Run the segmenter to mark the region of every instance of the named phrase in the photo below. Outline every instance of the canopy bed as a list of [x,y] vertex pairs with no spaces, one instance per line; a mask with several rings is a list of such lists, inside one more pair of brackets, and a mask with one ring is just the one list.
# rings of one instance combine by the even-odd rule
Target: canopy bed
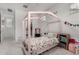
[[[24,44],[23,50],[24,50],[25,54],[29,53],[28,54],[39,54],[47,50],[49,50],[51,48],[55,47],[55,46],[57,46],[59,42],[57,35],[58,33],[61,33],[61,22],[59,18],[60,18],[55,15],[55,14],[53,14],[52,12],[44,11],[42,12],[42,11],[30,11],[28,12],[28,15],[26,19],[27,19],[27,22],[26,23],[27,23],[27,29],[28,29],[27,35],[28,34],[28,36],[26,40],[24,40],[23,44]],[[33,29],[32,29],[32,20],[37,19],[39,20],[39,18],[41,19],[40,16],[43,15],[43,16],[47,14],[47,15],[51,15],[53,18],[55,18],[55,19],[53,19],[54,21],[50,22],[47,23],[47,25],[52,23],[59,23],[58,27],[59,26],[59,32],[44,32],[44,35],[41,35],[41,33],[43,33],[43,32],[41,32],[40,28],[39,28],[39,26],[37,28],[35,28],[35,33],[32,33]],[[40,25],[40,27],[43,27],[41,26],[42,22],[40,22],[40,24],[39,24]],[[38,15],[38,17],[34,17],[35,15]],[[35,34],[35,36],[33,36]],[[44,19],[45,17],[43,18]],[[40,15],[40,14],[42,14]],[[57,19],[55,20],[55,19]],[[39,23],[39,22],[38,22]],[[53,28],[54,29],[54,28]],[[33,35],[32,35],[33,34]],[[52,36],[51,36],[52,35]],[[25,52],[26,51],[26,52]]]

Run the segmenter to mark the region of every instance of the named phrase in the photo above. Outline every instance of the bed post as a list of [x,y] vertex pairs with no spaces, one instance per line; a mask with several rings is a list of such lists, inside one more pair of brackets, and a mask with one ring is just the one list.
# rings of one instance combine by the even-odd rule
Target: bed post
[[60,28],[60,33],[62,33],[62,23],[60,19],[60,26],[59,24]]
[[31,21],[30,12],[28,12],[28,38],[31,38],[31,32],[30,28],[31,26]]
[[[28,22],[27,20],[28,24],[28,28],[27,26],[28,30],[28,39],[29,41],[31,37],[31,28],[30,30],[31,24],[31,15],[29,11],[28,13]],[[28,52],[31,53],[30,46],[30,42],[28,41]]]

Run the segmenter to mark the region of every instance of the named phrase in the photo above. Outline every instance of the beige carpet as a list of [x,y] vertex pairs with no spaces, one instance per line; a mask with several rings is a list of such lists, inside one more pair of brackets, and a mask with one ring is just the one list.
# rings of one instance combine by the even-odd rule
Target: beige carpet
[[5,41],[1,43],[0,44],[0,55],[23,55],[22,48],[21,49],[22,45],[21,43],[18,43],[14,41]]
[[63,48],[57,47],[53,48],[41,54],[44,55],[75,55],[71,52],[68,52],[70,51],[63,49],[65,48]]

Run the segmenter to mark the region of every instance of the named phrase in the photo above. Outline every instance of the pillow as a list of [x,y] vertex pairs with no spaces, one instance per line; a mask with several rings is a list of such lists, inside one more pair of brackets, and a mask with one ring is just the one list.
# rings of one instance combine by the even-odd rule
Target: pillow
[[55,37],[56,39],[57,35],[56,33],[48,33],[47,37],[48,36],[50,38]]
[[57,38],[53,38],[53,39],[55,43],[59,43],[59,40]]
[[46,36],[51,37],[54,35],[52,33],[47,33],[49,34]]

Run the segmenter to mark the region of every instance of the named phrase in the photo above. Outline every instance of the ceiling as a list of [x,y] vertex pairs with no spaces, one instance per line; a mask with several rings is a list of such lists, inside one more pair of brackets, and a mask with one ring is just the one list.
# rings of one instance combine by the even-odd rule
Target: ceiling
[[[47,10],[54,10],[54,9],[56,7],[56,8],[62,8],[63,9],[64,5],[67,5],[70,6],[71,5],[71,3],[0,3],[0,9],[8,9],[8,8],[13,10],[16,10],[22,12],[26,16],[28,15],[26,14],[28,11],[47,11]],[[27,8],[24,8],[23,5],[26,5],[27,6]],[[18,15],[19,15],[19,12]],[[63,7],[62,6],[63,6]],[[56,10],[55,11],[56,11]],[[25,12],[26,12],[26,13]],[[24,13],[25,13],[25,14]]]
[[[56,5],[56,3],[27,3],[29,4],[25,3],[0,3],[0,8],[5,9],[9,8],[12,9],[24,10],[24,11],[28,10],[39,11],[39,10],[42,11],[47,10]],[[23,5],[27,5],[27,8],[24,8]]]

